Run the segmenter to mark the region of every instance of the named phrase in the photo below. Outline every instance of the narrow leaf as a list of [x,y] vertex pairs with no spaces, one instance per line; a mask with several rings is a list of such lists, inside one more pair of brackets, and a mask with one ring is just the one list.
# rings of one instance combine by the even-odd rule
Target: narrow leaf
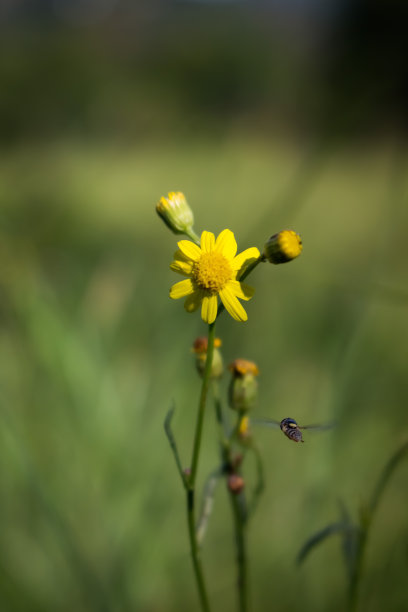
[[183,470],[175,438],[171,428],[171,423],[175,410],[174,404],[169,410],[165,418],[164,425],[165,432],[169,441],[176,463],[179,473],[185,487],[187,486],[186,476]]
[[358,526],[353,525],[351,516],[348,509],[342,500],[339,500],[340,513],[342,522],[349,525],[349,529],[345,529],[342,534],[342,548],[343,556],[349,578],[350,580],[355,568],[358,548],[360,543],[360,530]]
[[297,557],[297,564],[301,564],[313,549],[322,542],[328,537],[337,533],[340,533],[350,529],[350,524],[347,522],[337,522],[329,525],[324,528],[316,533],[308,539],[301,549]]
[[408,440],[398,449],[388,462],[385,467],[378,481],[372,496],[371,501],[369,508],[371,515],[371,519],[374,512],[375,512],[383,494],[386,486],[394,471],[408,450]]

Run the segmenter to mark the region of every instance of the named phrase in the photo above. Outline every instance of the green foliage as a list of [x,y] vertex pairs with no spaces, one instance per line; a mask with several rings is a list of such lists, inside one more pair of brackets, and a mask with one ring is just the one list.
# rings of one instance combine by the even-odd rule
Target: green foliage
[[392,456],[383,470],[377,482],[369,505],[362,505],[359,510],[359,523],[353,524],[345,507],[341,507],[344,520],[330,525],[319,531],[306,541],[298,555],[298,563],[302,562],[316,546],[323,542],[327,537],[336,533],[341,533],[343,542],[343,550],[349,578],[350,602],[350,610],[356,610],[358,605],[358,594],[362,577],[364,559],[366,543],[374,516],[389,479],[408,450],[408,442],[405,442]]
[[[197,384],[190,348],[195,337],[204,333],[204,323],[167,298],[174,275],[168,268],[176,241],[158,222],[153,208],[161,193],[182,188],[195,212],[197,231],[206,228],[217,233],[229,222],[241,249],[262,244],[271,233],[294,226],[305,242],[301,258],[284,268],[258,266],[250,279],[257,292],[248,306],[249,319],[238,338],[235,322],[225,317],[218,326],[225,363],[237,357],[252,359],[260,366],[259,401],[253,415],[277,419],[290,416],[304,423],[337,421],[338,427],[322,435],[309,435],[304,445],[295,445],[276,430],[256,430],[257,444],[263,456],[265,488],[252,523],[250,537],[254,610],[269,609],[272,596],[275,610],[345,610],[344,582],[336,542],[320,547],[314,558],[297,570],[293,564],[301,541],[326,521],[339,494],[354,508],[373,486],[384,460],[406,437],[406,243],[406,154],[385,142],[371,149],[341,151],[314,160],[313,170],[305,149],[276,140],[273,144],[235,132],[220,141],[179,139],[126,148],[65,139],[49,144],[16,147],[3,157],[0,178],[1,250],[0,409],[0,579],[1,599],[6,610],[117,610],[191,610],[196,605],[183,514],[184,496],[161,423],[173,398],[177,408],[173,421],[183,468],[190,459]],[[371,611],[403,609],[406,604],[404,542],[407,532],[406,464],[400,464],[378,509],[373,537],[367,546],[362,598]],[[219,486],[203,552],[214,608],[228,610],[234,578],[233,560],[230,556],[232,529]],[[217,443],[204,445],[201,474],[209,473],[215,465]],[[209,419],[206,440],[217,439]]]

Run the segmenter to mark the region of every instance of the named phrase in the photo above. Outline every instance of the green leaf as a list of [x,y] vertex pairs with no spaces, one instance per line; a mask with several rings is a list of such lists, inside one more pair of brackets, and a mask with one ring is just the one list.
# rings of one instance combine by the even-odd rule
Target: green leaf
[[349,531],[352,527],[349,522],[340,521],[342,522],[333,523],[327,526],[321,530],[316,533],[308,539],[301,549],[297,557],[297,564],[301,564],[313,549],[322,542],[328,537],[335,534],[340,533],[344,533],[345,531]]
[[164,428],[172,450],[180,476],[182,480],[184,486],[187,487],[187,482],[186,475],[183,469],[178,451],[177,444],[173,433],[171,427],[171,423],[175,410],[174,403],[167,413],[164,422]]
[[371,515],[371,519],[378,506],[386,486],[394,471],[408,450],[408,440],[399,448],[387,463],[378,481],[372,496],[369,508],[369,511]]
[[355,567],[358,550],[360,543],[360,531],[359,527],[353,524],[351,516],[348,509],[342,500],[339,500],[340,513],[342,522],[349,525],[349,529],[344,529],[342,533],[342,547],[343,555],[349,579],[350,579],[355,569]]

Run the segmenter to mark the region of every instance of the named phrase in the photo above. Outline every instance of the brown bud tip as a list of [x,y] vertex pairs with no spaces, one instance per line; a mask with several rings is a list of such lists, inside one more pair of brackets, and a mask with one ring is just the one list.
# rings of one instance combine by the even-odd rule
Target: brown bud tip
[[240,475],[236,474],[231,474],[228,478],[228,487],[231,492],[235,494],[239,494],[243,489],[245,485],[244,480]]
[[230,370],[234,376],[243,376],[246,374],[251,374],[254,376],[259,376],[259,369],[255,363],[248,360],[242,359],[236,359],[228,366]]
[[[208,346],[208,341],[207,337],[197,337],[193,344],[193,351],[197,354],[202,354],[207,352]],[[214,346],[215,348],[219,348],[222,344],[222,342],[220,338],[215,338],[214,341]]]

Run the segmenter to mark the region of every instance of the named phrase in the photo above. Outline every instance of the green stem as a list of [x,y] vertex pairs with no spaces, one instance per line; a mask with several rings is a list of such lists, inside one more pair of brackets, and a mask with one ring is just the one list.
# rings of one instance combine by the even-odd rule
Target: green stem
[[359,586],[360,584],[363,571],[363,564],[366,545],[371,520],[369,520],[364,527],[361,527],[358,536],[356,555],[350,581],[349,602],[349,612],[356,612],[358,605]]
[[200,450],[206,400],[208,392],[213,357],[215,333],[215,322],[209,325],[208,334],[208,342],[206,363],[203,375],[197,420],[195,434],[189,481],[189,485],[191,489],[194,489],[197,471],[199,455]]
[[195,577],[200,599],[201,609],[204,612],[209,612],[210,610],[209,602],[203,573],[200,550],[198,545],[196,533],[195,506],[195,489],[187,489],[187,510],[188,528],[193,565]]
[[228,460],[230,447],[229,439],[229,429],[228,422],[222,409],[222,405],[220,397],[218,381],[214,380],[213,383],[212,389],[214,400],[215,410],[217,423],[219,431],[219,436],[222,453],[222,458],[224,462]]
[[194,441],[193,448],[190,474],[186,482],[187,486],[186,493],[188,528],[191,552],[195,576],[200,599],[201,609],[205,612],[209,612],[210,608],[204,579],[200,551],[197,539],[196,530],[196,523],[195,486],[201,442],[206,400],[209,386],[213,356],[215,332],[215,322],[209,325],[208,334],[208,343],[206,363],[203,375]]
[[196,234],[192,228],[189,229],[185,231],[185,233],[190,239],[198,245],[200,245],[200,239],[197,234]]
[[253,440],[251,442],[250,448],[253,452],[255,457],[257,476],[257,482],[253,494],[249,509],[250,516],[255,510],[258,503],[260,497],[264,490],[265,485],[264,476],[263,465],[261,455],[258,448]]
[[247,567],[246,551],[245,532],[245,518],[243,515],[242,506],[240,498],[243,494],[242,492],[238,495],[230,491],[230,497],[233,511],[236,547],[237,554],[238,582],[239,608],[240,612],[246,612],[248,608],[248,590]]
[[[234,530],[236,546],[237,576],[237,582],[239,605],[240,612],[246,612],[248,608],[248,588],[247,567],[246,544],[246,535],[245,530],[247,519],[247,513],[245,497],[243,490],[238,494],[228,488],[234,519]],[[225,465],[231,465],[232,461],[231,448],[231,441],[237,438],[241,416],[238,416],[237,425],[232,431],[223,448],[223,460]],[[239,468],[236,473],[239,473]]]

